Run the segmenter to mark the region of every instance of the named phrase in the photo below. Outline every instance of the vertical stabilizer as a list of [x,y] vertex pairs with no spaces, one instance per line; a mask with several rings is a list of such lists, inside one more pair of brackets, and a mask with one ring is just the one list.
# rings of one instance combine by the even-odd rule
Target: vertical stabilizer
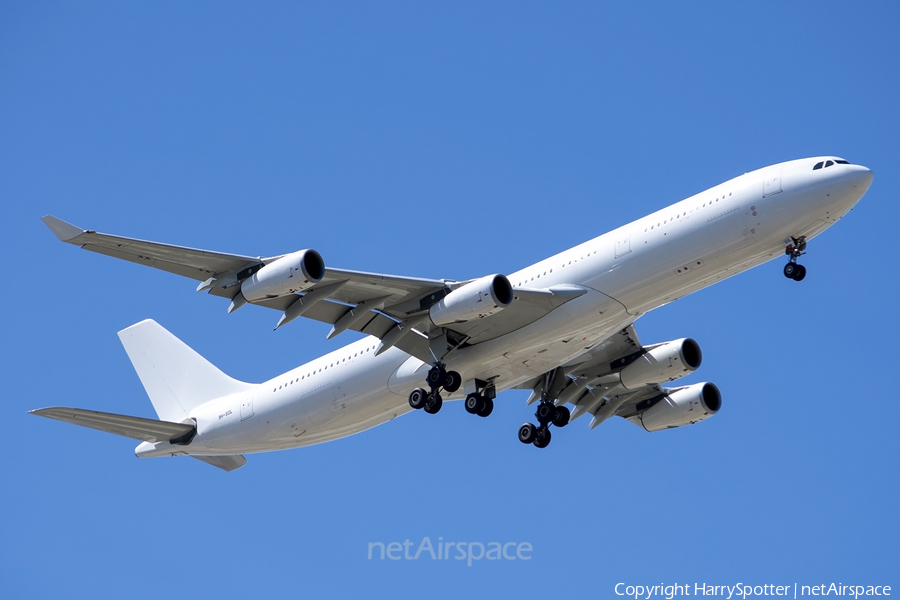
[[186,419],[192,409],[208,401],[252,388],[253,384],[244,383],[229,377],[156,322],[148,319],[120,331],[118,335],[160,419],[165,421],[180,422]]

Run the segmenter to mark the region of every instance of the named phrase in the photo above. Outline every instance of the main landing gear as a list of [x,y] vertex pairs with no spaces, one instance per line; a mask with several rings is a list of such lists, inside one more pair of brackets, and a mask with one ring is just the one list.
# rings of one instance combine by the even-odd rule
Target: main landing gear
[[557,427],[564,427],[569,423],[570,415],[569,409],[564,406],[555,406],[553,402],[547,398],[542,398],[537,408],[535,415],[539,423],[539,427],[529,423],[522,424],[518,432],[518,438],[522,443],[531,444],[538,448],[544,448],[548,446],[551,440],[551,433],[549,428],[551,424]]
[[805,240],[805,235],[798,238],[791,237],[786,245],[785,252],[790,258],[783,270],[785,277],[800,282],[806,277],[806,267],[797,263],[797,259],[804,254],[807,244]]
[[442,406],[441,388],[450,393],[457,391],[462,383],[461,375],[455,371],[447,371],[443,363],[437,363],[429,370],[426,379],[431,392],[427,392],[422,388],[416,388],[410,394],[408,400],[410,406],[414,409],[424,409],[426,413],[433,414],[439,412]]
[[496,390],[493,383],[479,380],[475,380],[476,386],[476,391],[468,394],[465,400],[465,408],[468,413],[477,415],[481,417],[487,417],[492,413],[494,406],[493,400],[496,396]]

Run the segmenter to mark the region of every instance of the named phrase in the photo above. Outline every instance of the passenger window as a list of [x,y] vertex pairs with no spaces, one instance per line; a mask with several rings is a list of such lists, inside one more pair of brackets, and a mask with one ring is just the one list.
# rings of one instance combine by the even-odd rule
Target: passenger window
[[822,168],[824,163],[822,162],[818,162],[813,168],[813,170],[818,170]]

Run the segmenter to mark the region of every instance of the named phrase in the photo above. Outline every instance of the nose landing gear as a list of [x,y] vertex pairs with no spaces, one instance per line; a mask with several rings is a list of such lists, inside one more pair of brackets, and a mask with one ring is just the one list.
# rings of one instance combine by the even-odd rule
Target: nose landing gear
[[785,277],[800,282],[806,277],[806,267],[797,263],[797,259],[804,254],[807,244],[805,240],[805,235],[798,238],[790,237],[786,242],[785,254],[789,255],[789,261],[785,266],[783,270]]
[[408,400],[410,406],[414,409],[424,409],[426,413],[435,414],[440,411],[442,404],[441,388],[450,393],[457,392],[462,382],[460,374],[455,371],[447,371],[443,363],[438,362],[429,370],[426,379],[431,392],[427,392],[422,388],[415,388],[410,394]]

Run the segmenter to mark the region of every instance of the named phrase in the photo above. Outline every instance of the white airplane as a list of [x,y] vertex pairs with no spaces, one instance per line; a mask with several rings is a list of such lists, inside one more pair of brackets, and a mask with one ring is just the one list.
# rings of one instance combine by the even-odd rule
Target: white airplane
[[874,176],[869,169],[830,155],[784,162],[745,174],[509,275],[493,274],[469,281],[435,280],[368,273],[327,267],[318,252],[309,249],[270,258],[233,255],[138,240],[84,230],[48,215],[43,220],[62,241],[93,251],[200,280],[197,290],[230,299],[229,313],[249,302],[282,312],[275,329],[301,316],[332,324],[329,339],[349,329],[368,336],[259,385],[231,379],[151,319],[118,332],[160,420],[63,407],[34,410],[35,414],[141,440],[134,453],[139,457],[187,455],[229,471],[246,464],[243,454],[300,447],[338,439],[379,425],[415,409],[437,414],[445,399],[462,399],[469,414],[490,416],[497,392],[511,388],[532,389],[528,404],[537,403],[536,421],[520,426],[518,440],[543,449],[551,440],[550,426],[561,427],[589,413],[591,429],[616,414],[651,432],[695,423],[714,415],[722,405],[720,391],[711,383],[663,387],[697,369],[702,361],[699,345],[690,338],[642,346],[632,324],[642,314],[783,254],[789,256],[783,275],[800,282],[807,272],[798,262],[809,241],[847,213],[866,192]]

